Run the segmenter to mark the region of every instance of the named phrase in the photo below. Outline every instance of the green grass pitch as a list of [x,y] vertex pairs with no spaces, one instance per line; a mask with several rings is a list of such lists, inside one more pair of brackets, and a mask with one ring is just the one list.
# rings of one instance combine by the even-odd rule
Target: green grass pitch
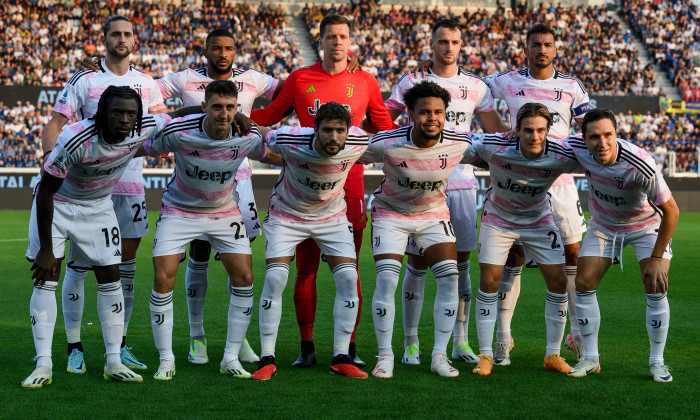
[[[104,347],[96,309],[96,283],[92,274],[88,275],[82,333],[88,371],[84,376],[65,373],[67,359],[59,290],[57,297],[59,308],[53,348],[54,362],[53,384],[41,390],[23,390],[19,384],[33,370],[35,353],[27,310],[32,290],[28,261],[24,259],[29,211],[2,211],[0,229],[0,330],[2,334],[0,365],[0,418],[84,418],[91,416],[118,418],[183,418],[187,417],[268,418],[603,418],[700,418],[700,357],[696,352],[700,337],[697,316],[700,305],[700,284],[696,259],[700,253],[700,214],[683,213],[672,242],[675,255],[671,268],[669,297],[672,323],[666,348],[666,363],[673,367],[674,383],[658,385],[650,379],[648,365],[648,340],[645,327],[645,300],[638,267],[631,247],[624,253],[624,274],[617,265],[608,272],[598,292],[602,316],[600,343],[602,374],[576,380],[542,369],[545,343],[544,316],[545,286],[537,270],[524,269],[521,295],[512,326],[516,345],[510,367],[496,367],[490,377],[478,377],[469,373],[473,365],[454,362],[461,375],[455,379],[440,378],[430,373],[429,361],[432,342],[432,306],[435,290],[434,280],[428,279],[420,336],[422,344],[422,365],[407,367],[398,362],[403,349],[399,292],[393,345],[397,360],[393,380],[354,380],[329,374],[328,365],[332,355],[332,308],[334,288],[327,265],[319,271],[318,304],[315,338],[320,363],[312,369],[296,370],[289,365],[297,357],[299,336],[292,303],[293,279],[285,290],[283,314],[277,346],[278,373],[272,380],[260,383],[219,375],[217,366],[223,355],[229,297],[223,267],[212,261],[205,320],[210,360],[209,365],[194,365],[187,363],[188,329],[184,281],[185,264],[181,265],[175,290],[174,350],[177,360],[177,375],[171,382],[156,382],[152,377],[158,363],[149,320],[149,302],[153,272],[150,256],[150,238],[145,238],[138,254],[135,304],[127,341],[141,361],[149,365],[142,384],[107,383],[102,377]],[[364,308],[357,336],[358,352],[372,370],[377,348],[369,309],[374,288],[374,268],[367,233],[360,263]],[[264,277],[263,240],[253,242],[256,304],[247,339],[259,351],[257,305]],[[478,348],[473,310],[468,331],[472,348]],[[478,263],[473,255],[471,273],[474,294],[478,287]],[[574,356],[564,348],[561,354],[574,364]],[[148,216],[154,221],[158,215],[152,211]]]

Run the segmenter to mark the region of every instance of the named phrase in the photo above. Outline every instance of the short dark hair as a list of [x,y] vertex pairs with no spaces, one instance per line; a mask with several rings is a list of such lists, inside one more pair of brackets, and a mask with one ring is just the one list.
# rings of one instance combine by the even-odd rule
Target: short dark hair
[[547,121],[547,127],[548,129],[552,126],[553,118],[550,112],[546,106],[540,103],[529,102],[523,105],[518,111],[516,119],[516,128],[520,128],[520,124],[525,118],[538,117],[544,117]]
[[141,131],[143,112],[143,103],[141,98],[137,92],[128,86],[116,86],[110,85],[100,96],[96,113],[91,117],[95,122],[95,129],[100,135],[107,125],[106,121],[108,110],[107,106],[109,101],[113,98],[133,99],[137,104],[138,108],[137,115],[137,119],[132,135]]
[[529,43],[530,38],[535,34],[551,34],[556,40],[556,33],[553,28],[545,24],[537,23],[530,28],[527,32],[526,37],[526,44]]
[[314,119],[314,127],[317,128],[325,121],[334,120],[338,120],[344,123],[349,128],[351,125],[351,116],[349,111],[345,106],[335,102],[329,102],[320,106]]
[[448,107],[451,99],[449,92],[445,89],[434,82],[427,81],[423,81],[411,87],[408,91],[406,91],[403,98],[408,110],[413,110],[418,99],[429,97],[436,97],[442,99],[446,108]]
[[352,22],[346,18],[342,16],[335,14],[330,15],[326,16],[321,20],[320,25],[319,37],[322,39],[324,35],[326,27],[330,25],[335,25],[344,24],[348,26],[349,30],[352,30]]
[[106,37],[108,34],[112,23],[118,21],[125,21],[131,23],[130,19],[124,16],[120,15],[113,15],[115,16],[110,16],[106,21],[103,26],[103,35]]
[[213,30],[207,35],[207,37],[205,43],[205,44],[208,48],[209,43],[212,38],[221,37],[225,37],[229,38],[234,39],[234,37],[232,33],[228,30],[224,28],[217,28]]
[[222,96],[232,96],[238,99],[238,90],[236,85],[233,81],[229,80],[214,80],[206,86],[205,93],[205,102],[208,102],[213,95],[216,94]]
[[617,123],[615,115],[613,111],[609,109],[601,108],[594,108],[586,113],[581,124],[581,129],[584,136],[587,129],[587,124],[593,122],[604,119],[608,119],[612,122],[615,129],[617,132]]
[[434,39],[437,30],[441,28],[445,28],[452,31],[456,30],[461,31],[461,27],[459,25],[455,20],[451,19],[440,19],[433,25],[431,35]]

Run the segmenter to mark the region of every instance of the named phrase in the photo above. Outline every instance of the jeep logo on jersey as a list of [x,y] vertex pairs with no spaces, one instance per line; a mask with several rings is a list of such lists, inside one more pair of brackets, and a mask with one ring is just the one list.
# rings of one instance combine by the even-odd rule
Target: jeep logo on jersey
[[[313,108],[311,107],[307,107],[307,110],[310,115],[316,115],[320,106],[324,104],[319,99],[315,99]],[[347,110],[348,112],[352,114],[351,108],[350,106],[346,104],[342,104]],[[352,94],[352,90],[351,92],[350,89],[348,93]]]
[[398,184],[403,187],[416,190],[419,189],[429,191],[433,191],[443,186],[443,181],[417,181],[411,180],[407,176],[404,181],[399,180]]
[[186,175],[191,178],[196,179],[203,180],[207,180],[215,182],[219,182],[222,184],[232,179],[233,175],[233,172],[229,171],[222,172],[216,171],[209,172],[209,171],[202,170],[199,166],[195,165],[194,168],[185,170]]
[[594,195],[599,199],[607,202],[612,203],[617,207],[626,204],[626,201],[624,197],[618,197],[607,194],[595,189],[589,183],[589,191],[593,191]]
[[447,111],[446,114],[446,121],[448,122],[452,122],[458,125],[464,124],[467,120],[466,115],[466,113],[462,112]]
[[97,176],[107,176],[111,175],[118,170],[123,167],[129,162],[127,160],[127,162],[117,166],[105,169],[103,168],[97,168],[91,171],[92,170],[87,170],[83,169],[82,171],[84,175]]
[[508,178],[504,186],[499,180],[497,183],[498,187],[516,193],[520,193],[528,195],[535,197],[536,195],[544,193],[545,189],[542,187],[534,187],[527,185],[522,185],[515,183],[514,184],[510,178]]
[[336,187],[339,182],[339,180],[332,182],[321,182],[313,181],[308,177],[304,180],[298,179],[298,181],[302,186],[306,186],[313,190],[332,190]]

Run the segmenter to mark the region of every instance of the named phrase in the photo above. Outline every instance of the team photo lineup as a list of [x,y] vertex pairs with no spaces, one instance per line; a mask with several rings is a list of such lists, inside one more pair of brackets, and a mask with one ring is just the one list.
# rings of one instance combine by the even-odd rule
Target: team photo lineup
[[[221,261],[228,277],[229,303],[221,374],[244,379],[283,381],[295,372],[276,363],[276,346],[291,263],[295,264],[293,307],[286,301],[284,312],[294,311],[299,331],[299,355],[292,367],[307,368],[318,364],[313,332],[316,316],[333,319],[331,374],[356,378],[393,379],[395,363],[419,366],[422,354],[430,354],[430,372],[452,379],[469,370],[477,376],[506,375],[511,353],[517,342],[510,328],[520,291],[523,265],[537,268],[546,285],[542,367],[573,379],[601,373],[607,352],[597,347],[602,318],[596,291],[609,268],[621,262],[626,245],[634,247],[646,298],[645,322],[649,343],[649,374],[655,383],[674,380],[663,358],[671,314],[667,297],[672,238],[680,211],[653,156],[618,135],[618,117],[609,109],[593,108],[584,82],[556,69],[557,31],[535,19],[528,25],[523,47],[528,67],[477,75],[461,67],[466,29],[453,19],[437,19],[430,28],[430,56],[396,80],[385,102],[376,76],[363,68],[363,57],[351,53],[353,21],[337,13],[321,17],[318,35],[321,61],[292,71],[285,79],[236,65],[236,33],[225,27],[210,27],[201,52],[207,65],[173,72],[156,79],[130,64],[137,37],[131,19],[115,14],[100,22],[104,57],[88,61],[63,85],[41,139],[42,168],[32,204],[26,257],[32,269],[33,290],[29,307],[37,366],[21,384],[24,388],[41,388],[53,382],[52,347],[60,292],[68,355],[67,373],[87,373],[81,335],[85,278],[91,270],[97,280],[97,307],[105,348],[104,379],[120,382],[141,382],[148,368],[138,357],[149,349],[130,347],[127,334],[133,307],[147,308],[159,364],[152,375],[155,381],[188,381],[177,374],[173,338],[175,289],[186,287],[189,337],[187,364],[209,364],[204,318],[210,260]],[[174,159],[173,175],[163,195],[151,247],[154,276],[149,303],[135,299],[136,253],[149,230],[142,172],[145,159]],[[249,159],[281,170],[266,210],[255,204],[253,172]],[[418,341],[418,333],[428,271],[435,277],[432,344]],[[320,263],[327,262],[336,289],[332,313],[316,312],[318,275]],[[360,247],[368,235],[375,266],[376,286],[364,303],[360,275]],[[366,164],[382,169],[384,177],[367,209],[363,174]],[[358,354],[357,328],[374,329],[376,354]],[[476,168],[488,170],[490,181],[478,221]],[[403,354],[392,347],[399,285],[403,331]],[[590,218],[585,220],[573,174],[586,176]],[[253,262],[264,259],[250,248],[254,240],[264,242],[265,278],[253,278]],[[254,349],[246,338],[258,331],[249,328],[254,311],[259,316],[260,349]],[[183,106],[169,113],[164,101],[177,97]],[[468,342],[470,318],[475,321],[477,342]],[[495,100],[508,104],[508,119],[499,114]],[[371,312],[372,326],[360,323],[361,310]],[[180,266],[185,272],[185,285],[175,283]],[[265,108],[253,109],[258,97],[270,101]],[[282,125],[294,111],[298,125]],[[255,296],[253,282],[262,283],[262,294]],[[473,250],[479,267],[469,266]],[[479,289],[472,291],[472,275]]]

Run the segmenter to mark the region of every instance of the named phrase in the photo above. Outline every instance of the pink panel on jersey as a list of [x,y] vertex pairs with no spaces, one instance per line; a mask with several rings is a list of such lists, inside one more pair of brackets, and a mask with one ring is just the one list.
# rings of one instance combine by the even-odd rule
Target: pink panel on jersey
[[540,101],[557,101],[557,94],[561,95],[559,101],[567,103],[573,103],[574,97],[571,92],[541,88],[518,87],[513,85],[508,85],[506,89],[506,96],[512,97],[521,96],[527,98],[533,102]]
[[[196,154],[196,157],[204,160],[217,161],[228,161],[232,160],[232,150],[212,149],[196,148],[188,146],[182,143],[178,143],[178,152],[187,155]],[[250,149],[250,147],[246,147],[238,149],[238,155],[247,156]]]
[[[330,174],[341,173],[347,168],[347,164],[323,165],[308,165],[308,162],[297,159],[291,156],[287,155],[285,159],[288,165],[300,166],[306,164],[308,168],[307,171],[309,172],[321,174]],[[355,162],[353,161],[347,163],[352,164]]]
[[[184,182],[179,178],[175,177],[175,182],[178,189],[188,195],[195,197],[204,201],[215,201],[219,200],[224,197],[228,196],[232,192],[229,190],[224,190],[209,192],[204,191],[195,188],[191,188]],[[234,190],[235,188],[235,182],[234,184]]]
[[[396,157],[386,153],[385,159],[384,157],[385,163],[391,166],[398,167],[403,162],[405,162],[411,170],[424,171],[436,171],[443,170],[442,163],[440,160],[426,159],[415,159]],[[454,155],[446,159],[448,166],[457,166],[462,159],[462,155]]]
[[247,179],[252,177],[252,169],[249,167],[242,168],[240,166],[237,172],[235,179],[238,180]]
[[118,195],[144,195],[144,187],[142,182],[124,182],[119,179],[118,182],[113,191],[113,194]]
[[106,180],[99,182],[82,182],[74,178],[66,178],[65,182],[66,182],[78,189],[89,191],[93,191],[111,189],[119,182],[119,179],[112,179]]
[[575,185],[575,183],[573,175],[569,174],[561,174],[555,181],[555,182],[551,185],[556,186]]
[[469,189],[477,189],[478,185],[475,179],[454,179],[456,180],[449,179],[446,191],[458,190]]

